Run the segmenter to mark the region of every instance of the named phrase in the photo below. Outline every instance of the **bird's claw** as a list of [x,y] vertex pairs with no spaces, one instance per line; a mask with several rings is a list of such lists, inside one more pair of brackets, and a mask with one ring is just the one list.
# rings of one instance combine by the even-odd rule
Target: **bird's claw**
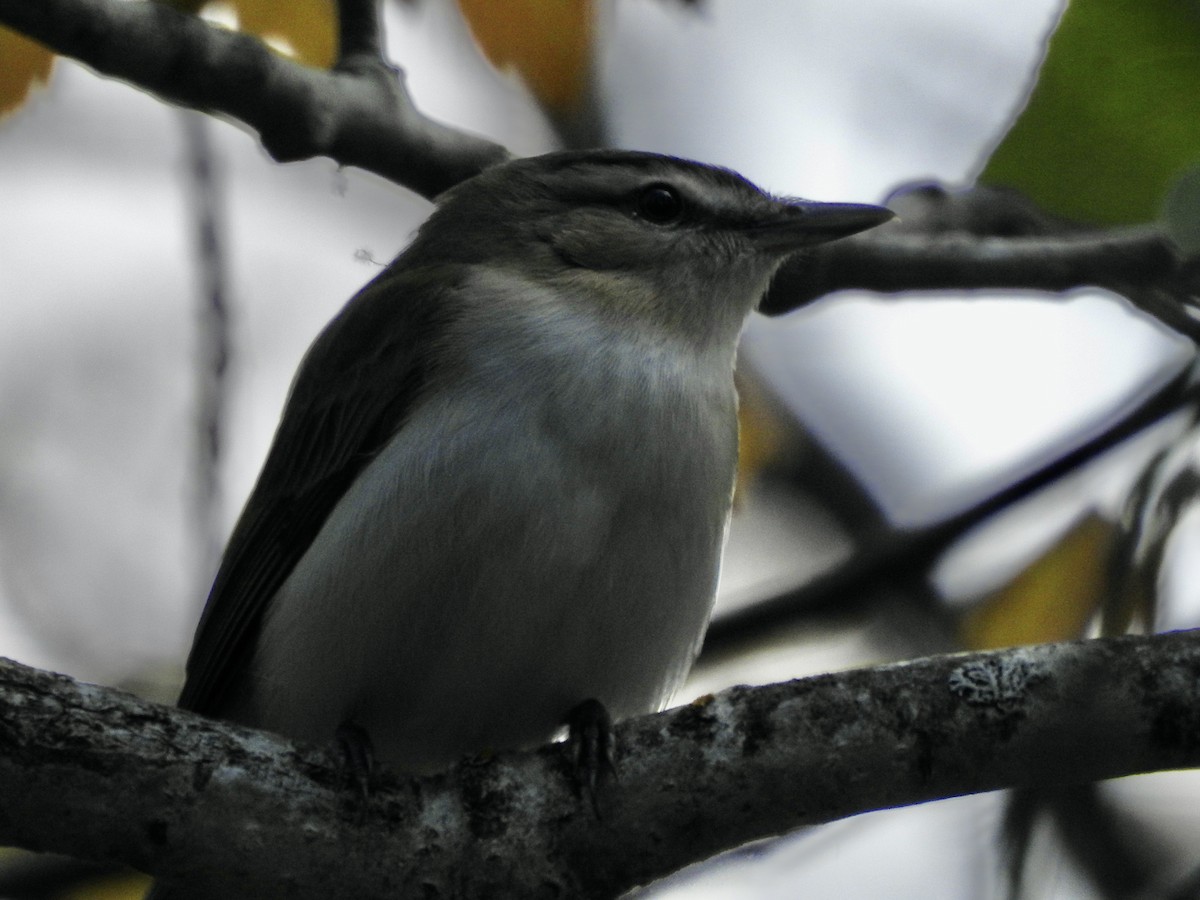
[[584,701],[570,710],[566,718],[568,733],[567,745],[571,758],[576,795],[587,799],[597,819],[602,818],[598,798],[598,790],[608,778],[616,779],[616,744],[612,720],[607,710],[601,702],[593,698]]
[[338,769],[346,784],[356,790],[360,803],[359,811],[360,819],[366,807],[371,792],[376,766],[373,744],[367,731],[357,723],[349,720],[340,725],[335,733],[335,742],[338,753]]

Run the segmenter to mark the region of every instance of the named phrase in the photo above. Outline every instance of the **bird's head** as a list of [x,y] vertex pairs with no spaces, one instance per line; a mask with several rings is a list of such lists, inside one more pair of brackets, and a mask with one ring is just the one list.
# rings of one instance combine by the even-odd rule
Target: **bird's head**
[[821,203],[772,197],[730,170],[652,153],[603,150],[561,152],[513,161],[488,170],[446,193],[410,251],[431,259],[502,267],[561,291],[570,302],[595,304],[605,312],[693,337],[737,335],[746,316],[758,303],[780,263],[792,253],[873,227],[892,217],[891,211],[870,205]]

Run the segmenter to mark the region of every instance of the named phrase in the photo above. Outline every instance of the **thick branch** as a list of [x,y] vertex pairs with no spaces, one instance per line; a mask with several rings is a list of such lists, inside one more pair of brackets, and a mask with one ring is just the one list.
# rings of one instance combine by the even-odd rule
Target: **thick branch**
[[1060,291],[1086,285],[1126,292],[1134,285],[1145,285],[1173,277],[1180,265],[1179,253],[1160,231],[1147,227],[1055,236],[1017,237],[992,237],[961,233],[904,233],[886,226],[871,232],[822,247],[808,257],[799,257],[782,268],[762,306],[763,312],[776,313],[800,306],[835,290],[858,289],[886,292],[918,290],[1013,289]]
[[[401,74],[377,60],[368,62],[372,31],[368,27],[354,30],[353,63],[328,72],[294,63],[273,52],[254,37],[213,27],[201,20],[156,3],[131,3],[115,0],[0,0],[0,22],[41,42],[58,53],[75,58],[104,75],[118,78],[176,104],[234,117],[257,131],[264,147],[279,162],[322,156],[374,172],[429,198],[509,156],[506,150],[493,142],[432,121],[418,111],[403,86]],[[364,12],[360,3],[351,11]]]
[[1154,226],[1100,229],[1071,222],[1047,213],[1017,191],[983,184],[969,189],[949,189],[937,183],[901,186],[886,202],[901,218],[863,235],[817,248],[810,255],[796,257],[780,272],[762,306],[764,312],[777,315],[837,290],[856,288],[884,292],[990,289],[1058,292],[1084,286],[1103,287],[1124,295],[1141,309],[1184,335],[1200,342],[1200,326],[1191,308],[1198,284],[1196,260],[1185,260],[1177,245]]
[[386,774],[363,810],[320,752],[10,663],[0,666],[0,842],[98,859],[116,859],[232,895],[333,897],[534,896],[608,897],[726,848],[798,827],[865,811],[1003,787],[1063,784],[1200,764],[1200,643],[1192,632],[943,657],[759,688],[737,688],[664,714],[628,721],[619,727],[621,778],[603,794],[601,822],[569,790],[565,757],[557,747],[463,764],[441,776],[416,780]]

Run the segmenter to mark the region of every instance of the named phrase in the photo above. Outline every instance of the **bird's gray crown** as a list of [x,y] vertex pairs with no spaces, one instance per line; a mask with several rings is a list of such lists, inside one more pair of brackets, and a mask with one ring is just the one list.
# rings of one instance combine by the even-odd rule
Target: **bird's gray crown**
[[[517,253],[528,255],[530,249],[548,240],[554,229],[571,227],[563,218],[569,212],[593,213],[589,226],[599,236],[621,241],[642,234],[651,241],[663,240],[653,232],[668,228],[678,232],[723,232],[753,228],[760,222],[776,219],[788,203],[769,196],[743,177],[727,169],[653,153],[617,150],[566,151],[514,160],[488,170],[445,193],[412,249],[416,255],[478,263]],[[680,201],[679,215],[670,221],[646,221],[641,207],[647,191],[658,187],[668,190]]]

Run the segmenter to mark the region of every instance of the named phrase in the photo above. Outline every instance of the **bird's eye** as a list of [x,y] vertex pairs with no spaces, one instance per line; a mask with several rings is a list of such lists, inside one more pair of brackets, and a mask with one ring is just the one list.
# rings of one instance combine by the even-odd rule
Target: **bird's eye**
[[669,224],[678,220],[682,215],[684,206],[683,201],[676,189],[666,184],[654,184],[641,189],[637,196],[636,209],[638,216],[655,224]]

